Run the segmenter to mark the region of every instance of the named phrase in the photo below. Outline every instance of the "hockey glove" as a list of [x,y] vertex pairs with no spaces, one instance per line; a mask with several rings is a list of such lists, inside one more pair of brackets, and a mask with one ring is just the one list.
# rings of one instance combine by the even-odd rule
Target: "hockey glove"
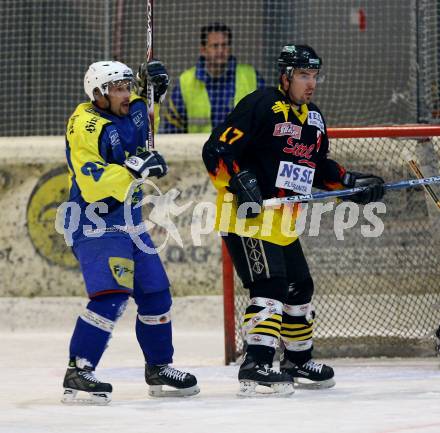
[[165,97],[169,84],[169,76],[163,63],[154,59],[149,62],[142,63],[139,67],[138,72],[136,77],[138,84],[141,89],[141,95],[147,98],[146,90],[148,81],[152,83],[154,90],[154,101],[157,103],[161,103]]
[[163,157],[156,151],[147,151],[137,156],[132,156],[125,160],[124,165],[131,173],[135,177],[144,179],[148,177],[155,177],[160,178],[166,175],[168,171],[168,167]]
[[261,213],[263,200],[255,175],[247,170],[244,170],[231,177],[229,184],[229,190],[237,196],[237,200],[238,210],[237,214],[238,218],[253,218]]
[[353,202],[364,205],[373,202],[379,201],[384,195],[385,191],[383,187],[384,181],[381,177],[370,174],[365,174],[357,172],[349,172],[347,171],[344,176],[342,182],[343,185],[349,188],[362,187],[367,186],[367,189],[359,193],[346,197],[345,200],[353,201]]

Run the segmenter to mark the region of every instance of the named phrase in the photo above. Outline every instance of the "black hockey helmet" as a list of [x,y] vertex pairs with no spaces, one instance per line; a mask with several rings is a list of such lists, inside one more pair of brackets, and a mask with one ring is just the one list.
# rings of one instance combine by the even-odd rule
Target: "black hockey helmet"
[[282,49],[278,61],[278,65],[282,73],[295,69],[320,69],[322,65],[322,60],[310,46],[306,45],[297,45],[291,44],[289,45],[285,45]]

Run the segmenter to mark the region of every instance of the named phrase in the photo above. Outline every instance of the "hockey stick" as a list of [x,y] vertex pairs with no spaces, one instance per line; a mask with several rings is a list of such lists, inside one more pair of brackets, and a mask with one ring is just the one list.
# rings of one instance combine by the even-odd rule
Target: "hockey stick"
[[[417,178],[420,179],[424,178],[423,174],[420,168],[417,163],[409,153],[405,153],[404,157],[410,168]],[[440,209],[440,200],[437,195],[431,187],[430,185],[423,185],[423,186],[425,190],[439,209]]]
[[[153,86],[149,80],[147,84],[148,106],[149,125],[148,148],[150,149],[154,149],[154,90]],[[146,58],[148,63],[152,59],[153,55],[153,0],[147,0],[147,39],[146,43],[147,47]]]
[[[279,206],[277,205],[294,203],[315,201],[332,197],[341,197],[350,196],[363,191],[369,187],[355,187],[355,188],[339,190],[314,193],[310,194],[279,198],[274,198],[263,201],[263,206],[268,207]],[[426,178],[405,180],[397,182],[384,184],[383,186],[385,190],[393,190],[409,188],[425,185],[440,183],[440,175]]]

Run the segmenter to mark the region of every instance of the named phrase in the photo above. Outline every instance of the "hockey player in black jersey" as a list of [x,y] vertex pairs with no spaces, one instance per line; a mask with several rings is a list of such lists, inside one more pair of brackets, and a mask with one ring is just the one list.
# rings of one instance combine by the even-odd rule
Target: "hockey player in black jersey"
[[[295,222],[299,209],[297,205],[286,205],[273,209],[262,208],[263,199],[310,193],[313,187],[328,190],[365,186],[369,188],[349,199],[360,204],[380,200],[384,194],[383,181],[380,177],[348,171],[336,162],[328,158],[329,145],[325,120],[318,107],[311,102],[320,74],[322,61],[311,47],[304,45],[285,45],[279,57],[279,86],[255,91],[242,100],[224,122],[215,129],[203,149],[203,158],[211,179],[218,191],[217,204],[216,229],[220,231],[244,286],[249,290],[250,300],[243,319],[243,331],[247,345],[246,353],[238,375],[241,395],[255,395],[257,384],[271,387],[274,393],[289,395],[294,391],[293,383],[320,388],[334,386],[334,372],[331,367],[312,360],[314,311],[311,303],[314,286],[299,240],[295,232]],[[279,371],[272,369],[272,361],[280,339],[284,348]]]

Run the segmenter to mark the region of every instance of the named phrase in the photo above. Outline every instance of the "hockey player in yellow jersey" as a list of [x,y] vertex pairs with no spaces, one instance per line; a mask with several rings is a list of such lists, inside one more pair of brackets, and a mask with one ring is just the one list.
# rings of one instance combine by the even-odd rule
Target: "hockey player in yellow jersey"
[[[136,336],[145,359],[145,378],[152,396],[182,396],[198,394],[199,390],[195,376],[171,367],[173,352],[170,308],[171,304],[170,284],[160,259],[149,236],[142,224],[141,208],[135,206],[142,199],[142,190],[137,187],[131,195],[133,181],[150,177],[159,178],[167,174],[168,166],[159,152],[149,150],[147,141],[150,129],[146,95],[147,80],[153,84],[155,102],[159,103],[166,93],[169,81],[167,71],[161,62],[154,60],[140,66],[137,84],[132,71],[126,64],[114,61],[102,61],[91,64],[84,78],[84,89],[90,100],[78,106],[68,121],[66,133],[66,155],[69,172],[71,212],[66,212],[65,229],[70,231],[74,253],[79,262],[90,300],[84,312],[79,316],[70,342],[68,367],[64,380],[63,403],[79,403],[107,404],[111,400],[112,385],[96,379],[94,372],[106,348],[117,320],[122,315],[129,297],[133,297],[137,305]],[[146,249],[134,242],[132,235],[135,231]],[[76,398],[79,391],[87,393],[87,398]],[[127,206],[130,214],[130,222],[125,221]],[[173,388],[170,392],[163,389],[164,385]],[[134,93],[138,87],[141,94]]]

